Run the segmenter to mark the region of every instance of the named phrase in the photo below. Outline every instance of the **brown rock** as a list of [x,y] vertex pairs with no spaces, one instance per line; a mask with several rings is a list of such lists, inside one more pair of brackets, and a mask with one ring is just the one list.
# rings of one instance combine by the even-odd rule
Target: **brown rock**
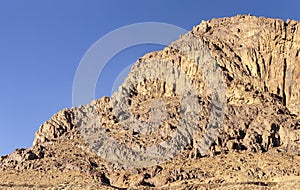
[[[85,187],[92,189],[129,188],[139,188],[160,187],[168,189],[222,188],[235,189],[239,188],[252,189],[263,187],[290,188],[299,186],[300,148],[300,60],[299,56],[300,46],[300,22],[291,20],[285,21],[247,15],[239,15],[231,18],[213,19],[209,21],[203,21],[190,32],[161,51],[148,54],[139,59],[118,91],[111,97],[104,97],[81,107],[62,110],[42,125],[36,133],[32,148],[26,149],[18,149],[11,154],[0,158],[0,182],[0,187],[10,187],[13,181],[18,188],[27,183],[30,188],[45,188],[54,186],[73,189]],[[192,126],[196,126],[196,130],[186,147],[180,150],[177,156],[168,161],[153,166],[141,165],[131,170],[121,165],[117,160],[125,160],[132,155],[130,164],[136,164],[137,157],[128,150],[121,152],[110,144],[102,141],[103,137],[101,132],[105,131],[111,138],[134,150],[154,146],[162,142],[166,142],[179,127],[183,119],[193,121]],[[218,105],[214,105],[212,89],[208,81],[221,82],[213,80],[218,76],[210,77],[213,71],[194,64],[201,61],[220,72],[226,88],[222,93],[226,94],[226,107],[218,112]],[[190,86],[196,91],[199,115],[192,117],[193,105],[182,106],[184,98],[189,92],[183,91]],[[225,113],[221,128],[213,130],[216,125],[210,124],[212,113],[219,114]],[[175,76],[169,76],[165,79],[152,76],[159,73],[178,72],[174,70],[183,72]],[[105,159],[112,155],[112,151],[118,153],[112,160]],[[210,139],[211,143],[201,144],[203,139]],[[207,152],[202,152],[202,146],[208,146]],[[181,142],[185,142],[185,138],[177,138]],[[106,147],[105,151],[100,151],[102,145]],[[146,123],[149,127],[140,127]],[[183,112],[190,113],[183,116]],[[187,75],[188,80],[182,76]],[[165,155],[163,150],[160,155]],[[40,180],[35,180],[38,175]],[[207,52],[213,56],[208,56]]]

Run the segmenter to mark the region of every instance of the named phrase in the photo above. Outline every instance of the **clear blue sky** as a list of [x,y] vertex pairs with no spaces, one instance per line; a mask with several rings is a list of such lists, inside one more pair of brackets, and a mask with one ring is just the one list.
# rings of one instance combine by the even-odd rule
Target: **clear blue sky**
[[[278,0],[212,0],[206,1],[196,0],[192,1],[158,0],[145,1],[137,0],[120,1],[112,0],[48,0],[0,0],[0,85],[1,89],[0,94],[0,155],[7,154],[19,147],[30,147],[34,137],[35,132],[43,122],[49,119],[53,114],[66,107],[72,107],[72,85],[76,69],[83,55],[94,42],[107,33],[122,26],[139,22],[163,22],[175,25],[189,30],[200,22],[215,17],[233,16],[237,14],[248,14],[285,19],[289,18],[300,20],[300,1]],[[97,97],[104,95],[110,95],[110,91],[115,78],[125,67],[147,52],[162,49],[160,45],[142,45],[125,50],[114,57],[105,70],[104,74],[100,77],[97,86]]]

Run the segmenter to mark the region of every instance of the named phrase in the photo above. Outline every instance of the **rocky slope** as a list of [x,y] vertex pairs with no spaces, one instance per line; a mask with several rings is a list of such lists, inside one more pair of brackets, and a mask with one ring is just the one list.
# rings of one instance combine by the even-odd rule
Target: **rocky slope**
[[198,189],[222,188],[226,189],[255,188],[265,189],[300,188],[300,63],[300,23],[292,20],[285,21],[247,15],[239,15],[231,18],[213,19],[202,23],[163,50],[145,55],[137,61],[124,83],[112,97],[103,97],[84,106],[62,110],[41,126],[37,133],[32,147],[28,149],[19,149],[9,155],[0,157],[0,188],[32,188],[109,189],[113,188]]

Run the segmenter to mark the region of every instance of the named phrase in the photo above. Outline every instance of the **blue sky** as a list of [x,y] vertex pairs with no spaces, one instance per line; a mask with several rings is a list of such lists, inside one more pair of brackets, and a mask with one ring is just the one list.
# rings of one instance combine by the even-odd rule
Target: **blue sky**
[[[76,70],[81,59],[90,46],[104,35],[120,27],[140,22],[162,22],[172,24],[189,30],[203,20],[220,17],[231,16],[250,13],[257,16],[274,17],[284,19],[290,18],[300,20],[300,15],[299,11],[300,1],[252,0],[218,0],[202,1],[196,0],[192,1],[156,0],[147,1],[135,0],[122,1],[112,0],[29,0],[0,0],[0,7],[0,93],[0,155],[7,154],[19,147],[30,147],[34,138],[34,134],[40,125],[61,109],[72,106],[72,85]],[[115,79],[120,72],[130,64],[147,52],[163,49],[161,45],[152,45],[148,44],[132,47],[121,52],[112,59],[104,70],[98,81],[96,96],[110,95],[111,89]]]

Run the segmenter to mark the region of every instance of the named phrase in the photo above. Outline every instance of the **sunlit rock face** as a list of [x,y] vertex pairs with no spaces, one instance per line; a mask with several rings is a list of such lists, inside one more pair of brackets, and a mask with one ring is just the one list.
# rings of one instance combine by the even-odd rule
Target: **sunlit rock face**
[[[54,177],[58,173],[66,178],[63,173],[69,172],[71,176],[88,176],[85,180],[98,185],[90,187],[104,188],[112,186],[121,188],[136,187],[158,187],[173,184],[170,188],[187,187],[199,187],[195,184],[205,183],[208,188],[214,188],[226,181],[236,187],[246,186],[252,188],[254,184],[241,183],[246,181],[269,180],[273,182],[288,174],[291,178],[289,183],[278,182],[277,187],[296,187],[299,183],[293,181],[299,181],[300,153],[300,33],[300,22],[289,20],[285,21],[247,15],[240,15],[233,17],[203,21],[197,26],[161,51],[150,53],[137,60],[124,82],[111,97],[103,97],[86,105],[60,111],[42,125],[36,133],[32,148],[20,149],[9,155],[0,158],[0,168],[4,171],[11,170],[32,172],[32,176],[40,171],[45,173],[50,172]],[[183,180],[191,180],[192,185]],[[261,159],[263,163],[256,161]]]

